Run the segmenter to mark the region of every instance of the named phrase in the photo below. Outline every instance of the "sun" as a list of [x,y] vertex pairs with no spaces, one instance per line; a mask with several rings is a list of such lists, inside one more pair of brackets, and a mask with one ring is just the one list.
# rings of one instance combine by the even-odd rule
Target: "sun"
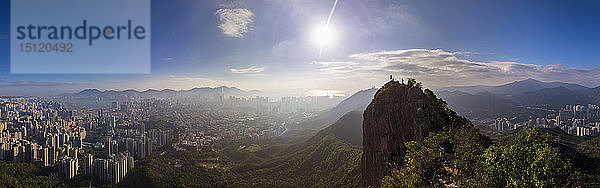
[[313,35],[313,41],[321,48],[328,47],[332,45],[334,40],[335,40],[335,32],[334,32],[332,27],[330,26],[325,25],[321,25],[314,28],[312,35]]

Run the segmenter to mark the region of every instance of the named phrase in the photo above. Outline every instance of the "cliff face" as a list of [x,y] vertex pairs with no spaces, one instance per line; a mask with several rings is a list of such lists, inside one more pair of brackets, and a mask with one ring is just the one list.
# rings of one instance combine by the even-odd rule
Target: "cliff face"
[[466,124],[468,121],[447,108],[446,103],[439,99],[429,90],[423,91],[420,86],[402,84],[396,81],[390,81],[377,91],[374,98],[363,113],[363,153],[361,161],[361,170],[363,178],[363,186],[379,187],[381,179],[389,173],[390,165],[401,166],[403,162],[403,158],[406,149],[403,143],[409,141],[420,141],[431,132],[436,132],[441,130]]

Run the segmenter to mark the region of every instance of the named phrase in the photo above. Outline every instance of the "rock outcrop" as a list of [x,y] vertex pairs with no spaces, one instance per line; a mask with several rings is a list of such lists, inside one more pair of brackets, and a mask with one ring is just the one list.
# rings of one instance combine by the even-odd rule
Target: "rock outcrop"
[[459,116],[454,112],[448,109],[447,104],[442,100],[437,98],[433,92],[427,89],[423,90],[417,82],[412,80],[407,84],[403,84],[397,81],[390,81],[377,91],[374,98],[363,113],[363,153],[361,161],[362,182],[364,187],[379,187],[382,178],[389,173],[391,167],[398,167],[402,165],[406,149],[404,143],[408,141],[420,141],[430,133],[466,124],[469,121]]

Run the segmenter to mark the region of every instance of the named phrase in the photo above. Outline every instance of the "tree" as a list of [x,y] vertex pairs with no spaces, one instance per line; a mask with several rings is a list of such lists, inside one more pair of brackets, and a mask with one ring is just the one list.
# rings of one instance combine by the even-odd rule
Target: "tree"
[[382,181],[382,187],[438,187],[443,186],[448,179],[450,173],[444,168],[448,150],[449,136],[443,133],[439,134],[435,133],[429,133],[431,134],[420,143],[413,141],[405,143],[407,150],[407,152],[404,158],[404,164],[401,169],[396,168],[392,168],[390,175],[384,177]]
[[465,126],[457,129],[454,133],[452,138],[452,142],[454,145],[454,156],[452,164],[453,164],[454,168],[453,178],[458,186],[465,187],[485,187],[485,182],[480,174],[483,172],[484,167],[482,161],[484,160],[483,153],[492,143],[490,138],[478,132],[478,129],[470,126]]
[[484,161],[483,160],[484,170],[483,177],[485,182],[490,182],[489,186],[498,187],[560,187],[564,186],[568,183],[569,173],[572,169],[569,161],[562,158],[558,148],[552,146],[552,137],[546,134],[542,134],[538,128],[530,128],[523,132],[517,133],[509,138],[503,143],[496,144],[488,148],[483,155]]
[[570,173],[574,171],[568,159],[564,159],[558,148],[554,146],[553,137],[543,133],[537,128],[531,128],[515,133],[504,140],[492,144],[488,137],[482,135],[473,127],[465,126],[451,132],[452,137],[445,133],[432,133],[420,143],[414,141],[406,143],[407,151],[402,168],[393,168],[388,176],[384,177],[382,181],[382,187],[433,187],[450,186],[469,187],[564,187],[569,185]]

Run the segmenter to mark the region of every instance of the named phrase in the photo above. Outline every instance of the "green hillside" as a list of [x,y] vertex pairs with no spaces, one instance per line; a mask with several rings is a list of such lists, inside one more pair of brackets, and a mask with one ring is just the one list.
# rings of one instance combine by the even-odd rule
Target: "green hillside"
[[64,181],[56,174],[54,170],[36,165],[27,163],[16,163],[10,162],[0,161],[0,187],[65,187],[66,185]]
[[247,185],[244,180],[238,177],[226,168],[226,161],[220,161],[218,156],[214,153],[206,153],[187,151],[181,152],[173,152],[162,155],[155,155],[147,158],[136,164],[136,168],[128,174],[125,180],[118,185],[121,187],[204,187],[209,186],[213,187],[218,186],[242,186]]
[[250,187],[259,185],[265,187],[355,187],[360,184],[361,176],[359,167],[362,150],[360,146],[361,138],[362,112],[350,112],[328,128],[322,130],[306,141],[291,145],[282,144],[271,141],[256,143],[248,141],[231,141],[220,143],[224,148],[217,153],[204,153],[188,151],[184,152],[171,152],[164,155],[155,155],[141,161],[134,170],[119,186],[128,187],[132,186],[141,187],[220,187],[224,186],[235,187]]
[[343,186],[357,186],[360,182],[360,172],[359,167],[362,150],[360,146],[361,138],[362,113],[354,111],[345,115],[336,122],[327,128],[322,130],[308,140],[285,148],[276,149],[272,148],[266,149],[277,153],[274,157],[268,158],[261,158],[255,154],[250,154],[246,152],[226,150],[223,154],[236,158],[241,155],[248,156],[245,160],[235,165],[232,169],[235,173],[251,181],[260,185],[271,186],[315,186],[319,187],[328,186],[338,187]]

